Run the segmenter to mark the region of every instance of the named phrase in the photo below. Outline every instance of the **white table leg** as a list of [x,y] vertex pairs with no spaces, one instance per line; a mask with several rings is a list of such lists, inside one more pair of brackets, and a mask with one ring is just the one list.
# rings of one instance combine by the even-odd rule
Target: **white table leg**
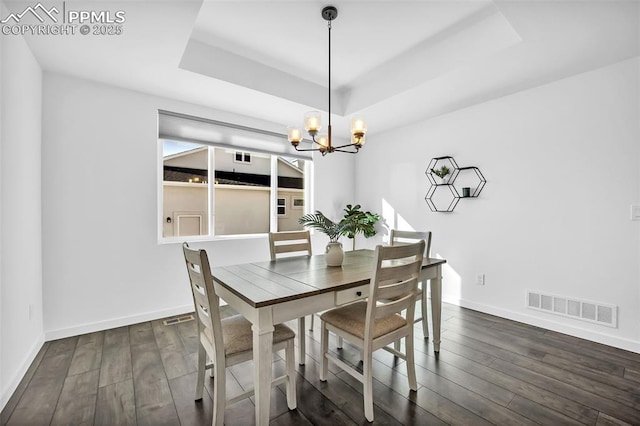
[[270,308],[258,309],[255,321],[252,326],[253,334],[254,381],[255,391],[255,403],[256,425],[263,425],[265,426],[269,424],[272,374],[272,356],[273,334],[274,329],[273,325],[272,312]]
[[439,354],[441,339],[441,319],[442,297],[442,270],[440,265],[438,265],[436,271],[436,276],[430,280],[431,292],[431,307],[433,334],[434,351]]

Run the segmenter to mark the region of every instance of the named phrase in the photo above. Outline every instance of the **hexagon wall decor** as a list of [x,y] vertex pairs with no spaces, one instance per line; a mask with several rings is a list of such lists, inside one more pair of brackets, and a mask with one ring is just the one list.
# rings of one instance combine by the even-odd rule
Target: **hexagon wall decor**
[[[455,208],[461,198],[477,198],[487,182],[478,167],[470,166],[460,167],[452,156],[442,156],[431,159],[425,173],[430,183],[430,186],[426,195],[425,200],[432,212],[452,212]],[[450,179],[438,183],[431,170],[437,170],[443,166],[453,169]],[[456,186],[457,181],[460,186],[460,180],[464,186],[460,192]]]

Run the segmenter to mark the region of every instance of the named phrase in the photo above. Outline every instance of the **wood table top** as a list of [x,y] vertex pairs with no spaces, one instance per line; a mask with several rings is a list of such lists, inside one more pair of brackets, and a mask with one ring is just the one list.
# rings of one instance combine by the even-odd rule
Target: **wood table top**
[[[338,290],[344,290],[369,283],[372,275],[374,250],[357,250],[346,252],[342,267],[327,267],[324,255],[286,257],[273,261],[259,262],[211,268],[214,280],[255,308],[262,307]],[[445,259],[424,258],[423,268],[431,267],[446,263]]]

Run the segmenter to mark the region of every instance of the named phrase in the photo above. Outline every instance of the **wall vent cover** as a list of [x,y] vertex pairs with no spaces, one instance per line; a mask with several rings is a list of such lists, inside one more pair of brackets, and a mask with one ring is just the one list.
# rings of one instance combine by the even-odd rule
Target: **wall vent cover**
[[611,327],[617,327],[617,306],[596,302],[578,299],[572,297],[549,294],[527,290],[526,293],[526,306],[527,308],[595,323]]

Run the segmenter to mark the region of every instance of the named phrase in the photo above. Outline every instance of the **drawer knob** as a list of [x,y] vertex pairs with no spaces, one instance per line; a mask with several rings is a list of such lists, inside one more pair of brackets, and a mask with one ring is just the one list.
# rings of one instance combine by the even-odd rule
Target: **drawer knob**
[[361,291],[357,291],[356,294],[358,297],[362,296],[362,292]]

